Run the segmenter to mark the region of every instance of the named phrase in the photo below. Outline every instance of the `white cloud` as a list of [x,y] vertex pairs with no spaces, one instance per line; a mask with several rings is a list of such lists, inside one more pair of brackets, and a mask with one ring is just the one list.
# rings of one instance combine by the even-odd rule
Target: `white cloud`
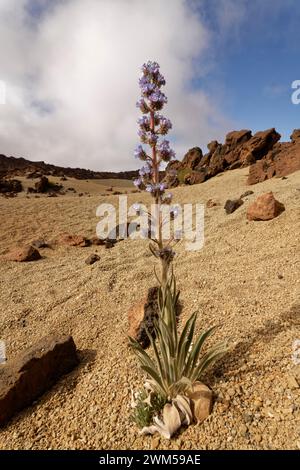
[[139,91],[137,82],[140,64],[149,59],[158,61],[167,80],[166,93],[170,101],[164,111],[172,119],[174,128],[170,134],[170,138],[174,137],[174,146],[179,159],[190,146],[200,145],[204,147],[209,140],[223,136],[228,129],[228,122],[220,112],[216,103],[199,88],[191,87],[191,79],[201,78],[201,58],[210,46],[210,35],[202,21],[184,0],[70,0],[51,2],[52,7],[45,10],[43,15],[34,18],[33,14],[41,11],[32,6],[49,6],[48,0],[0,0],[0,52],[1,60],[0,79],[6,82],[6,105],[0,107],[0,153],[26,157],[33,160],[43,160],[65,166],[79,166],[101,170],[129,169],[137,166],[131,154],[138,141],[136,133],[138,112],[135,106]]

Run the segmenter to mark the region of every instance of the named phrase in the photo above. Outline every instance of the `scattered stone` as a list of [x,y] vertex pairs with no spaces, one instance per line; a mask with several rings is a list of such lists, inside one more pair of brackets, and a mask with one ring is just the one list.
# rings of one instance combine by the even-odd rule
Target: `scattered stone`
[[151,441],[151,450],[153,450],[157,449],[160,443],[160,436],[155,436],[157,437],[153,437]]
[[215,207],[220,205],[220,203],[215,201],[211,199],[209,199],[206,204],[206,207],[209,208]]
[[246,425],[245,424],[241,424],[238,430],[239,430],[240,435],[243,437],[247,437],[248,433],[248,429]]
[[240,197],[240,199],[244,198],[255,193],[253,192],[255,191],[249,190],[245,191]]
[[191,391],[187,392],[187,396],[190,398],[191,402],[193,415],[195,419],[198,423],[202,423],[210,414],[212,409],[213,399],[213,394],[209,387],[204,384],[200,382],[196,382],[193,386]]
[[85,260],[85,264],[90,265],[91,265],[100,260],[100,257],[96,254],[92,254]]
[[38,250],[34,247],[30,245],[25,245],[20,247],[16,247],[10,250],[10,252],[3,256],[3,259],[9,261],[24,262],[35,261],[41,259],[41,256]]
[[230,214],[237,210],[244,202],[242,199],[236,199],[234,200],[227,200],[224,206],[224,208],[227,214]]
[[[16,193],[22,192],[23,188],[22,184],[19,180],[11,179],[1,179],[0,177],[0,193],[12,195],[16,195]],[[9,197],[13,197],[15,196],[11,196]]]
[[275,198],[272,192],[268,192],[270,193],[265,193],[261,195],[248,207],[247,214],[247,219],[250,220],[261,221],[270,220],[276,217],[282,213],[285,209],[284,205],[277,200]]
[[80,235],[72,235],[65,232],[60,235],[58,242],[63,245],[70,246],[82,247],[86,247],[90,245],[90,241],[86,238]]
[[33,241],[29,244],[33,247],[37,249],[47,248],[48,246],[47,242],[43,239],[38,239]]
[[45,193],[50,192],[50,194],[56,194],[54,193],[59,192],[63,189],[62,185],[58,185],[54,183],[50,182],[46,176],[42,176],[39,181],[35,183],[35,192],[40,193]]
[[278,279],[282,280],[284,277],[282,274],[278,274]]
[[99,246],[104,245],[105,245],[105,240],[100,239],[97,237],[93,237],[90,241],[91,245]]
[[154,319],[158,317],[158,303],[157,299],[158,293],[158,287],[153,287],[148,290],[147,297],[143,300],[138,303],[131,308],[128,313],[128,320],[129,326],[128,335],[138,341],[144,349],[150,345],[150,341],[146,331],[146,327],[150,334],[154,336],[154,325],[153,323]]
[[71,371],[78,363],[78,359],[74,342],[71,336],[61,335],[49,335],[38,342],[30,348],[23,352],[0,368],[0,425],[4,424],[16,413],[32,403],[42,394],[47,390],[63,375]]

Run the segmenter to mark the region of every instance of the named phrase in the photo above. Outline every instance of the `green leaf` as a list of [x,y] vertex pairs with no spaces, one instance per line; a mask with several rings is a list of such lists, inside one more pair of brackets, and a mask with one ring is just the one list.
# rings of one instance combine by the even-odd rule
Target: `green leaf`
[[208,330],[201,333],[193,347],[191,352],[185,369],[185,370],[187,374],[189,370],[193,370],[195,368],[198,361],[201,350],[206,340],[216,329],[215,325],[214,327],[212,327]]

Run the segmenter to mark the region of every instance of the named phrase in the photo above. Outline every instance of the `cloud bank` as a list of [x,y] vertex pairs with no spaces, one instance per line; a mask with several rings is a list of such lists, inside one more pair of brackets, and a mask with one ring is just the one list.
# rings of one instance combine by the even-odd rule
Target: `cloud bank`
[[187,0],[160,1],[155,0],[0,0],[0,54],[1,58],[0,79],[6,81],[6,105],[0,105],[0,152],[8,155],[21,156],[34,160],[41,160],[65,166],[78,166],[99,170],[117,170],[134,168],[138,165],[133,159],[133,149],[138,141],[136,120],[139,114],[135,106],[139,92],[138,85],[139,69],[142,63],[148,60],[157,60],[167,81],[165,89],[169,102],[164,111],[174,124],[170,134],[177,156],[181,158],[188,148],[197,145],[204,147],[211,139],[222,138],[230,126],[230,121],[223,116],[214,100],[201,89],[202,62],[212,46],[212,38],[201,17]]

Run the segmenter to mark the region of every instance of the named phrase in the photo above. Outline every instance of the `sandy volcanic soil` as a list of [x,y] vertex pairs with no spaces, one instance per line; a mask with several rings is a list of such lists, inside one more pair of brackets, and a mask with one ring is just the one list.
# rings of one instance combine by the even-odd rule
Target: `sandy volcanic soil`
[[[175,267],[184,308],[181,319],[185,320],[195,310],[199,311],[198,330],[220,323],[214,341],[230,338],[231,352],[205,380],[214,390],[215,402],[212,414],[202,425],[194,425],[182,430],[171,442],[155,437],[140,437],[136,428],[129,420],[130,392],[144,382],[134,357],[127,345],[127,310],[154,284],[153,259],[149,255],[146,241],[121,241],[110,251],[101,246],[85,248],[63,247],[41,250],[44,257],[41,261],[28,263],[0,262],[0,337],[6,341],[9,358],[51,331],[71,333],[80,351],[82,361],[79,368],[64,378],[31,407],[22,412],[0,431],[0,449],[92,449],[96,448],[107,449],[295,449],[300,448],[300,388],[293,389],[288,378],[289,371],[294,367],[291,357],[293,340],[300,338],[300,172],[296,173],[283,180],[273,179],[250,188],[246,186],[247,168],[226,173],[200,185],[173,190],[175,202],[205,202],[211,198],[220,202],[220,206],[205,210],[205,246],[200,252],[186,252],[183,244],[178,247]],[[117,203],[117,196],[93,196],[87,197],[30,198],[0,199],[0,255],[18,242],[29,242],[38,237],[54,238],[63,231],[88,236],[94,235],[97,220],[95,212],[99,202]],[[246,209],[255,196],[269,190],[286,206],[286,211],[274,220],[266,222],[246,222]],[[249,188],[256,193],[245,199],[244,205],[231,215],[226,215],[223,206],[226,199],[238,197]],[[129,202],[150,202],[148,194],[130,194]],[[84,260],[95,251],[102,258],[92,266],[85,265]]]

